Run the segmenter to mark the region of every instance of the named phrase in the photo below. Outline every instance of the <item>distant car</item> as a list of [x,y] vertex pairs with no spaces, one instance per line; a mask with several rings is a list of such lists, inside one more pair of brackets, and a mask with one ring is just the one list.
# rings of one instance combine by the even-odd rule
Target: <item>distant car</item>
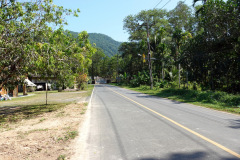
[[38,91],[43,90],[43,86],[41,85],[37,85],[37,89]]

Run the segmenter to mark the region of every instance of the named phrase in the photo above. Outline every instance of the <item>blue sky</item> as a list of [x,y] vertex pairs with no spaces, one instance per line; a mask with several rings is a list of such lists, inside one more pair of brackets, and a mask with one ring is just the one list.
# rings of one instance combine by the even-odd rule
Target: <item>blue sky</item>
[[[123,42],[128,40],[129,36],[123,28],[123,19],[130,14],[134,15],[138,13],[142,10],[152,9],[161,1],[157,8],[161,8],[170,0],[117,0],[59,0],[54,0],[55,5],[64,6],[64,8],[75,9],[79,8],[81,12],[77,18],[71,16],[65,17],[69,25],[64,28],[76,32],[86,31],[89,33],[100,33],[105,34],[111,37],[115,40]],[[178,0],[171,0],[163,9],[171,10],[178,4]],[[186,0],[185,3],[192,6],[192,0]]]

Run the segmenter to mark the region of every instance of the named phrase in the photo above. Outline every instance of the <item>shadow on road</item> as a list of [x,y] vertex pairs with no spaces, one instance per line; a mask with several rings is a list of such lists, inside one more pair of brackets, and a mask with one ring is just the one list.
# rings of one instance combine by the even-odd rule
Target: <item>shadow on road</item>
[[[160,97],[156,95],[149,95],[142,93],[136,93],[132,92],[127,94],[132,94],[137,96],[135,97],[141,98],[156,99],[161,99],[159,98],[163,99],[163,97]],[[185,102],[181,102],[173,100],[168,99],[168,101],[170,101],[175,104],[181,104]],[[185,101],[188,102],[193,102],[191,101]]]
[[[153,158],[149,157],[137,159],[134,160],[206,160],[210,158],[205,152],[194,152],[192,153],[178,153],[170,154],[168,157],[164,158]],[[238,160],[238,158],[221,158],[218,160]]]
[[175,153],[168,156],[170,157],[162,158],[146,158],[136,159],[139,160],[190,160],[207,159],[207,154],[203,152],[196,152],[192,153]]
[[231,125],[231,126],[228,127],[235,129],[240,129],[240,119],[238,120],[232,120],[230,121]]

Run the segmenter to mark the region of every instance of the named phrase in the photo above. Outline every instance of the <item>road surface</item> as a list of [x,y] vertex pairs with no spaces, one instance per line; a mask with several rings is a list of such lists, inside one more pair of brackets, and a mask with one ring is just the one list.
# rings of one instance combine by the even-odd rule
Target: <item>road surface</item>
[[94,160],[179,160],[186,159],[195,160],[199,159],[204,160],[235,160],[240,159],[240,116],[213,110],[201,107],[169,100],[153,96],[146,95],[141,93],[109,85],[96,85],[92,97],[90,109],[89,126],[86,139],[87,145],[84,152],[85,159]]

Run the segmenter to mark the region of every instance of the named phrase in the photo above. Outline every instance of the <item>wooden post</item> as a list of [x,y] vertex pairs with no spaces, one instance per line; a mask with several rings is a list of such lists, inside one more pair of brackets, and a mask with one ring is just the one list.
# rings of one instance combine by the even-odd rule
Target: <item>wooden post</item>
[[47,99],[48,87],[48,81],[47,79],[46,88],[46,106],[48,103]]

